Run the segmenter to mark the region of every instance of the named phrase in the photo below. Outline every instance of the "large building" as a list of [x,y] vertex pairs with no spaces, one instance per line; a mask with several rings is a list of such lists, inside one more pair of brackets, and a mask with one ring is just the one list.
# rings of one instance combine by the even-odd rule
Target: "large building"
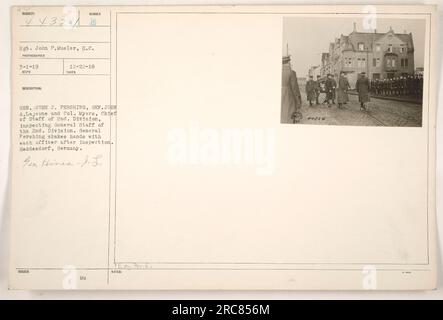
[[354,31],[347,36],[342,35],[329,45],[329,53],[322,53],[321,71],[321,75],[325,76],[330,73],[337,76],[341,71],[345,71],[348,75],[351,86],[354,86],[358,73],[365,72],[370,79],[382,79],[414,74],[414,47],[412,33],[395,33],[391,27],[386,33],[368,32],[358,32],[354,22]]

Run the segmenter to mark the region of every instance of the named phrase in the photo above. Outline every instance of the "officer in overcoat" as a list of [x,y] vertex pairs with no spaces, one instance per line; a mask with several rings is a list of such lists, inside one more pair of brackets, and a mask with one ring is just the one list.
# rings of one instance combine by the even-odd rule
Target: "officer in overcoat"
[[317,78],[315,82],[315,87],[316,101],[316,105],[319,105],[319,98],[321,91],[320,75],[317,75]]
[[332,93],[332,104],[336,105],[335,104],[336,94],[337,86],[336,75],[332,75],[331,73],[331,79],[333,88]]
[[309,76],[309,79],[306,83],[306,87],[305,87],[307,98],[308,102],[309,100],[309,105],[312,106],[314,100],[316,100],[316,83],[313,79],[313,76]]
[[334,103],[333,99],[335,98],[335,91],[336,83],[334,79],[332,78],[332,74],[328,74],[325,83],[326,98],[325,102],[329,103],[328,104],[328,107],[331,107],[330,102],[331,100],[333,104]]
[[339,78],[337,92],[337,96],[338,108],[342,108],[342,105],[348,102],[349,100],[349,96],[348,98],[347,90],[351,88],[350,87],[348,80],[346,77],[346,73],[342,71]]
[[301,97],[296,73],[291,68],[290,60],[290,56],[284,56],[282,62],[282,82],[281,105],[281,123],[294,123],[295,116],[301,107]]
[[358,93],[359,99],[361,106],[360,110],[366,110],[366,103],[370,101],[369,91],[370,89],[370,83],[368,77],[367,77],[365,72],[362,72],[356,83],[356,89]]

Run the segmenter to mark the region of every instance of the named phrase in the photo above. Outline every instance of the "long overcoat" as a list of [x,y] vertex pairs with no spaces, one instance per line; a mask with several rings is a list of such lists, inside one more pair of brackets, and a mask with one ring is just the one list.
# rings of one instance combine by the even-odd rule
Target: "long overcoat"
[[348,96],[347,91],[350,87],[349,83],[346,77],[341,76],[339,79],[338,83],[337,94],[337,102],[340,103],[345,103],[349,101],[349,97]]
[[329,100],[334,99],[335,93],[335,89],[336,83],[335,85],[335,80],[329,78],[327,79],[326,79],[325,83],[326,99]]
[[294,113],[300,109],[301,105],[301,98],[297,78],[295,71],[291,70],[289,64],[283,64],[282,73],[282,84],[281,107],[281,123],[293,123],[292,117]]
[[315,81],[314,80],[310,80],[306,82],[306,90],[307,100],[310,101],[317,99],[316,98],[316,90],[317,86]]
[[369,80],[366,76],[363,76],[359,78],[356,83],[356,89],[358,93],[359,97],[359,102],[363,103],[368,102],[370,101],[369,90],[370,87]]

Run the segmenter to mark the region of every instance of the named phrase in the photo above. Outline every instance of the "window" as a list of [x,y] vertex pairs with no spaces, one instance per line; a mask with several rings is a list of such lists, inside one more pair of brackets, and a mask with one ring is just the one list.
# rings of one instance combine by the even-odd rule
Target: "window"
[[364,51],[364,44],[360,42],[359,44],[358,42],[358,50],[360,51]]
[[391,60],[389,57],[386,61],[386,65],[387,67],[391,67]]
[[380,52],[381,51],[381,47],[380,44],[376,44],[376,52]]
[[392,44],[388,44],[388,52],[393,52],[393,49]]
[[406,60],[402,58],[401,61],[401,67],[404,67],[404,60]]
[[362,67],[365,68],[366,66],[366,60],[364,57],[362,60]]
[[407,67],[408,67],[408,60],[406,57],[404,60],[404,66]]
[[357,61],[357,67],[360,68],[362,67],[362,62],[360,58],[358,58]]
[[373,67],[379,67],[380,65],[380,58],[373,58]]
[[391,63],[393,68],[394,67],[395,67],[396,62],[395,59],[392,59]]
[[405,50],[404,46],[401,46],[400,49],[400,53],[404,53],[405,51]]

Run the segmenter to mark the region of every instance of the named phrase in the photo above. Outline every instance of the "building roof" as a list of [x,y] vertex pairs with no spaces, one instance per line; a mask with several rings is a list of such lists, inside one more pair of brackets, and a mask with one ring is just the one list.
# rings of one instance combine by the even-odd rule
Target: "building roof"
[[378,41],[389,34],[398,38],[407,45],[409,50],[413,50],[413,45],[412,34],[402,33],[395,33],[391,28],[387,33],[367,32],[359,32],[355,30],[347,36],[342,35],[334,42],[330,43],[330,49],[334,50],[336,45],[340,47],[341,50],[348,50],[357,51],[359,42],[364,44],[364,50],[372,50],[373,43]]

